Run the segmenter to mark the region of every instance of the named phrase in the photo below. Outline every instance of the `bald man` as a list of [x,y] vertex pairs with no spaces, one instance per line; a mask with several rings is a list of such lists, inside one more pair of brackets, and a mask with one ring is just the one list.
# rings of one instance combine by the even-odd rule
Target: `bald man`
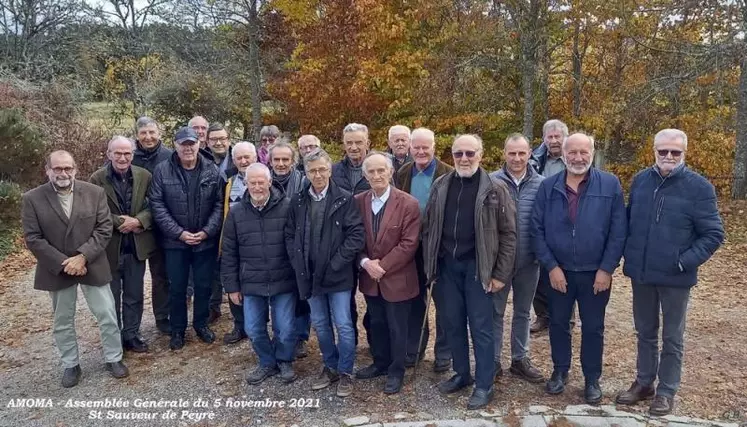
[[107,153],[108,163],[91,175],[90,182],[103,188],[107,196],[107,200],[114,226],[112,238],[109,242],[106,252],[113,278],[110,285],[114,298],[118,322],[121,330],[124,349],[135,352],[148,352],[148,347],[139,332],[143,311],[145,262],[156,250],[156,245],[152,230],[152,218],[147,196],[152,176],[146,169],[131,165],[136,142],[121,136],[115,136],[109,143]]

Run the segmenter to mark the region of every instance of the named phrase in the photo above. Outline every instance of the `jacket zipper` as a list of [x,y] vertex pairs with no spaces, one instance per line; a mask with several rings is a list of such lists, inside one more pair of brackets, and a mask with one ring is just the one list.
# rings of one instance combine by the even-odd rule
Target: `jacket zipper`
[[[656,215],[653,221],[649,220],[649,227],[647,235],[647,239],[651,233],[651,229],[655,223],[659,223],[660,216],[663,205],[663,196],[660,201],[660,205],[657,209]],[[653,192],[653,202],[656,206],[656,200],[659,189],[664,185],[666,181],[669,176],[665,177],[661,177],[661,175],[654,171],[662,180],[656,187]],[[643,257],[641,279],[643,280],[645,277],[647,267],[646,263],[647,255],[647,249],[648,245],[644,245],[643,253]]]
[[454,228],[454,234],[455,242],[453,252],[453,258],[456,259],[456,253],[458,245],[457,232],[457,228],[459,213],[459,209],[463,187],[463,181],[464,180],[460,179],[460,189],[458,195],[457,201],[455,221]]
[[661,196],[660,201],[658,205],[656,217],[656,221],[657,225],[660,221],[660,219],[664,204],[665,196]]

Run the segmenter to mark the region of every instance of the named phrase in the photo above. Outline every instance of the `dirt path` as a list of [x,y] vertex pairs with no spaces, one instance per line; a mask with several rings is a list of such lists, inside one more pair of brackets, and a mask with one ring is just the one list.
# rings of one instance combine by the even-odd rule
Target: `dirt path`
[[[126,354],[126,362],[132,373],[128,379],[116,381],[104,372],[97,327],[79,293],[77,326],[84,377],[74,389],[61,389],[59,360],[51,335],[51,302],[46,293],[32,290],[33,272],[27,271],[33,261],[27,253],[20,253],[0,264],[0,426],[57,426],[122,425],[122,421],[104,421],[88,419],[91,409],[64,407],[68,399],[83,401],[118,399],[131,405],[127,409],[109,409],[115,413],[156,413],[161,417],[168,409],[134,408],[135,398],[155,401],[184,399],[188,407],[174,409],[177,421],[129,421],[134,425],[340,425],[340,419],[362,415],[369,416],[372,422],[392,422],[396,413],[407,413],[406,420],[445,419],[479,417],[478,413],[465,411],[468,391],[447,398],[436,392],[435,383],[448,377],[430,372],[432,349],[421,368],[422,375],[414,385],[410,381],[410,370],[403,393],[387,397],[380,392],[384,379],[356,382],[354,395],[344,400],[335,397],[333,389],[314,392],[310,390],[311,378],[317,374],[321,362],[314,337],[311,344],[311,355],[295,364],[300,379],[291,386],[282,385],[277,379],[270,379],[259,387],[248,387],[243,378],[256,361],[247,340],[236,346],[223,346],[221,340],[212,345],[199,344],[189,330],[186,349],[175,354],[168,350],[168,338],[156,332],[148,296],[141,330],[152,350],[147,354]],[[727,244],[702,270],[700,284],[693,290],[686,334],[685,371],[674,414],[711,419],[747,422],[747,338],[744,331],[747,311],[743,296],[746,290],[747,247],[740,231],[747,218],[743,211],[735,210],[726,218],[738,227]],[[629,385],[635,373],[635,332],[633,328],[629,281],[617,274],[607,315],[605,359],[602,387],[605,394],[604,404],[610,404],[615,393]],[[568,404],[581,404],[583,382],[578,361],[579,329],[574,330],[574,365],[569,386],[564,395],[553,397],[544,394],[542,386],[527,384],[509,376],[498,380],[496,397],[489,411],[508,414],[535,404],[561,408]],[[551,371],[548,337],[544,335],[532,340],[531,348],[534,361],[548,376]],[[228,399],[243,401],[284,401],[286,408],[227,408]],[[51,399],[52,408],[8,408],[10,399]],[[223,316],[214,328],[219,338],[232,327],[225,302]],[[359,347],[356,367],[366,366],[370,361],[367,349]],[[307,399],[299,402],[312,408],[288,408],[294,399]],[[194,407],[194,400],[207,401],[207,408]],[[179,420],[184,410],[191,411],[192,419]],[[646,406],[620,409],[644,413]],[[507,336],[504,345],[504,365],[508,355]],[[194,420],[213,413],[213,419]],[[216,399],[221,399],[220,408],[214,405]]]

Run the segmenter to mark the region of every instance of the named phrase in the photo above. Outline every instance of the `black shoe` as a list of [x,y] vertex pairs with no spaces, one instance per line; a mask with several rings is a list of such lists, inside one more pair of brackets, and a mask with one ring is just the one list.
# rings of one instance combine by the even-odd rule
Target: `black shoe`
[[[418,361],[418,355],[414,354],[407,354],[405,360],[405,367],[407,368],[411,368],[415,366]],[[424,354],[421,354],[419,358],[422,361],[424,357]]]
[[163,319],[165,320],[157,320],[156,322],[156,326],[159,331],[163,334],[170,335],[171,333],[171,329],[170,324],[168,319]]
[[565,386],[568,380],[568,373],[566,372],[553,371],[552,375],[549,381],[547,381],[545,389],[546,393],[553,395],[561,394],[565,390]]
[[238,343],[239,342],[247,337],[246,333],[240,328],[235,326],[231,332],[224,335],[223,341],[226,345]]
[[75,367],[71,368],[66,368],[63,373],[62,382],[62,387],[67,388],[73,387],[78,384],[81,377],[82,373],[80,366],[76,365]]
[[274,366],[272,367],[267,367],[259,366],[248,375],[246,379],[247,383],[251,385],[255,385],[259,384],[265,380],[270,377],[278,374],[279,372],[278,368]]
[[535,367],[533,365],[531,361],[527,356],[525,358],[517,361],[513,361],[510,368],[510,372],[514,375],[518,376],[531,383],[540,383],[544,381],[544,377],[540,371]]
[[289,384],[297,379],[297,375],[294,371],[291,362],[278,362],[278,366],[280,373],[280,378],[284,383]]
[[379,369],[374,363],[368,366],[359,370],[355,374],[356,379],[369,379],[381,376],[387,375],[387,369]]
[[216,322],[222,315],[220,311],[220,309],[210,309],[210,313],[208,319],[208,324],[212,324]]
[[480,409],[488,405],[492,399],[494,394],[494,390],[492,386],[489,390],[475,388],[473,392],[468,401],[467,408],[469,410],[473,410]]
[[538,333],[542,331],[547,330],[549,326],[549,318],[545,317],[537,317],[534,322],[530,325],[530,332],[533,333]]
[[185,344],[185,332],[172,332],[169,346],[171,350],[178,350],[183,348]]
[[215,340],[215,335],[212,330],[208,329],[210,328],[206,326],[205,327],[195,328],[195,332],[198,338],[202,341],[209,344],[213,343]]
[[300,339],[299,340],[295,349],[295,358],[298,359],[304,358],[308,356],[307,341]]
[[138,353],[147,353],[149,349],[147,344],[143,341],[141,337],[137,336],[132,339],[123,341],[123,348],[126,350]]
[[124,378],[129,376],[129,371],[127,367],[120,361],[106,364],[106,370],[110,372],[111,375],[115,378]]
[[448,372],[451,368],[451,360],[449,359],[437,359],[434,361],[433,368],[433,372],[439,373]]
[[385,394],[395,394],[401,391],[403,380],[401,377],[393,376],[388,376],[383,390]]
[[594,405],[599,403],[602,399],[603,395],[597,379],[592,381],[586,381],[585,385],[584,396],[586,403]]
[[471,377],[465,378],[457,374],[455,374],[448,380],[441,382],[438,386],[439,391],[444,394],[450,394],[458,391],[470,385],[474,382]]

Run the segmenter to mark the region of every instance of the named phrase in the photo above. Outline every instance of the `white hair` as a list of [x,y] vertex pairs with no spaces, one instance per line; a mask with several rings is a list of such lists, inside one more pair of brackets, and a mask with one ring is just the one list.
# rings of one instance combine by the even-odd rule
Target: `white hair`
[[383,157],[386,161],[387,166],[389,170],[393,170],[393,164],[391,156],[385,153],[377,151],[372,151],[365,157],[362,163],[362,170],[365,175],[366,171],[367,165],[370,161],[370,157],[379,156]]
[[240,141],[233,146],[234,153],[237,149],[242,148],[249,150],[256,158],[257,155],[256,146],[252,143],[245,141]]
[[300,148],[301,141],[308,140],[312,141],[321,146],[321,142],[317,136],[310,134],[305,134],[307,135],[303,135],[297,140],[297,144]]
[[559,120],[555,119],[551,119],[546,122],[543,126],[543,139],[547,134],[550,130],[560,130],[564,139],[569,136],[569,130],[567,125],[563,122]]
[[594,152],[595,150],[595,141],[594,137],[583,132],[575,132],[566,138],[565,138],[562,143],[562,149],[565,153],[565,151],[567,144],[567,140],[571,137],[577,135],[581,135],[587,137],[591,144],[591,151]]
[[427,128],[421,127],[422,128],[417,128],[412,131],[410,138],[413,140],[419,137],[425,138],[433,144],[435,144],[435,135],[433,131]]
[[483,151],[483,142],[481,137],[475,134],[459,134],[461,135],[457,135],[452,144],[452,150],[454,145],[460,138],[465,137],[469,137],[475,139],[478,144],[478,149],[479,151]]
[[135,141],[131,139],[124,136],[119,135],[115,135],[109,142],[107,147],[107,151],[111,152],[112,150],[112,146],[115,142],[124,141],[128,142],[131,146],[133,150],[134,151],[137,147]]
[[368,137],[369,133],[368,127],[366,125],[355,123],[349,123],[344,127],[343,132],[343,137],[345,133],[358,132],[364,132],[367,138]]
[[207,127],[209,124],[209,123],[205,117],[201,116],[196,116],[192,118],[191,118],[188,123],[188,127],[191,127],[195,124],[193,123],[199,119],[205,121]]
[[272,176],[270,171],[267,166],[260,162],[255,162],[248,166],[245,172],[245,179],[249,178],[248,177],[250,172],[255,171],[260,171],[264,173],[270,183],[272,180]]
[[411,137],[411,131],[409,127],[402,125],[395,125],[391,127],[390,127],[388,131],[388,139],[391,139],[394,133],[406,132],[409,140]]
[[660,130],[655,136],[654,139],[654,147],[660,142],[664,140],[671,139],[681,139],[683,144],[684,150],[687,150],[687,135],[682,130],[671,128]]

